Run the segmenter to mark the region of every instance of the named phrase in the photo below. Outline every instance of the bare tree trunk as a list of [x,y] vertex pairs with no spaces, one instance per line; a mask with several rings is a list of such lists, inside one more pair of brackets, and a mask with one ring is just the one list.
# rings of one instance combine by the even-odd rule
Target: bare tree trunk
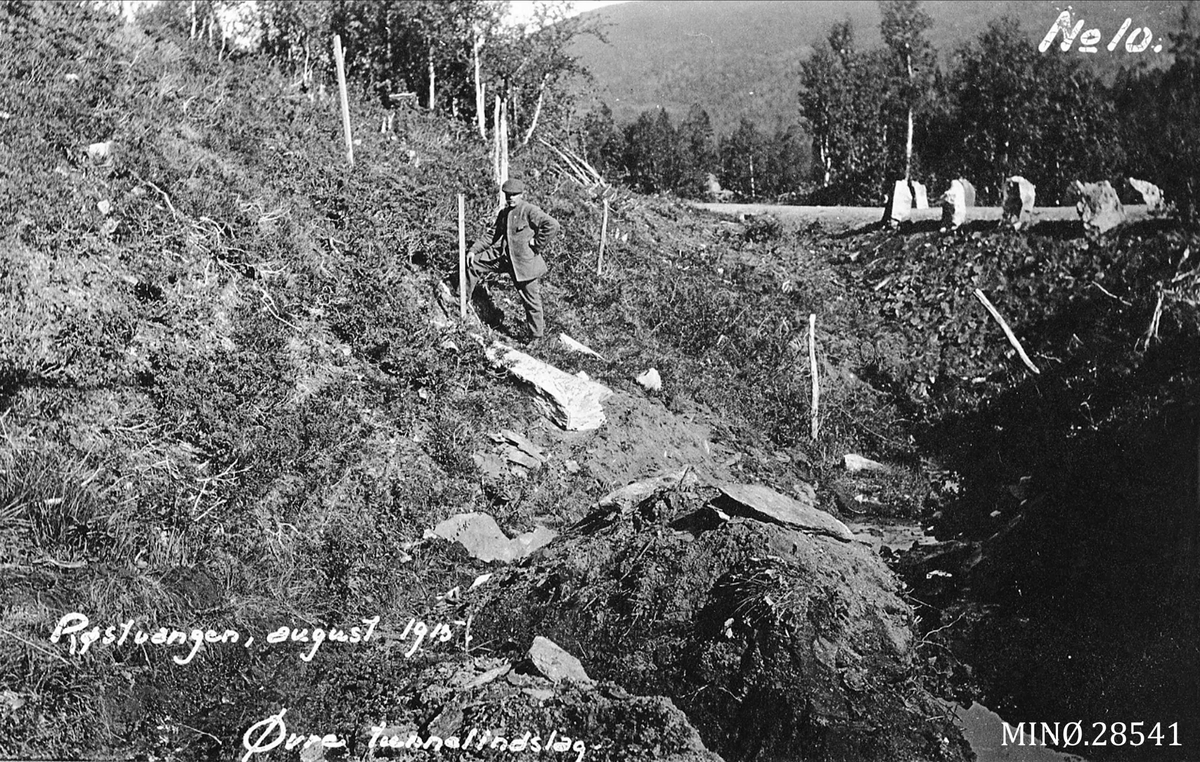
[[304,49],[304,63],[303,68],[302,81],[311,103],[314,96],[311,86],[311,79],[312,77],[310,65],[310,42],[306,39]]
[[434,110],[436,102],[435,95],[435,71],[433,54],[433,50],[431,46],[428,55],[429,87],[428,102],[428,108],[430,111]]
[[486,130],[485,113],[486,104],[484,92],[484,85],[481,78],[481,70],[480,53],[483,43],[482,37],[477,28],[473,48],[474,78],[475,84],[476,106],[477,124],[481,139],[486,140]]
[[500,116],[499,136],[500,144],[500,167],[502,179],[507,179],[509,175],[509,141],[508,118],[508,104],[505,100],[501,105]]
[[493,113],[493,141],[492,154],[494,177],[498,185],[503,179],[500,174],[499,157],[499,135],[500,113],[500,98],[496,95]]
[[906,154],[905,180],[909,181],[911,177],[913,146],[914,118],[912,107],[908,108],[907,121]]
[[539,87],[538,95],[533,115],[528,128],[521,142],[522,147],[528,144],[537,125],[543,105],[545,91],[548,81],[549,74],[547,74],[542,77]]
[[[911,174],[913,147],[914,116],[911,102],[908,107],[907,119],[906,153],[905,176],[905,182],[910,181]],[[911,56],[906,54],[905,59],[906,66],[909,83],[911,88],[913,77],[913,73],[911,60]]]
[[191,20],[190,40],[195,40],[197,33],[197,15],[196,0],[191,0],[189,13]]

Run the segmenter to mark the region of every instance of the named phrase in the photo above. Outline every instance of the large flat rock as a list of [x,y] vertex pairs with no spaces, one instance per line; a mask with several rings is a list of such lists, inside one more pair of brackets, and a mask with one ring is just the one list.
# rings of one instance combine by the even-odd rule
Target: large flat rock
[[596,683],[586,673],[580,661],[552,641],[542,636],[536,636],[527,655],[534,666],[543,676],[556,683],[571,681],[583,686],[591,686]]
[[727,511],[763,520],[768,520],[809,531],[827,535],[845,541],[854,541],[854,535],[843,523],[829,514],[817,508],[807,492],[804,502],[782,494],[766,486],[743,484],[725,484],[719,488],[725,500],[717,499]]
[[489,514],[478,512],[455,515],[438,524],[432,534],[444,539],[462,544],[472,556],[486,562],[498,561],[509,563],[527,556],[551,541],[557,535],[554,531],[541,526],[515,538],[508,538]]
[[527,354],[503,344],[497,343],[484,350],[489,360],[498,367],[504,367],[515,377],[531,387],[534,397],[534,401],[546,416],[566,430],[595,430],[605,422],[605,415],[601,403],[613,393],[601,384],[572,375]]
[[688,481],[690,469],[686,467],[679,470],[661,474],[626,485],[607,494],[598,501],[598,506],[602,508],[617,507],[624,511],[630,510],[656,493],[682,486],[686,481],[690,484],[695,482],[694,476]]

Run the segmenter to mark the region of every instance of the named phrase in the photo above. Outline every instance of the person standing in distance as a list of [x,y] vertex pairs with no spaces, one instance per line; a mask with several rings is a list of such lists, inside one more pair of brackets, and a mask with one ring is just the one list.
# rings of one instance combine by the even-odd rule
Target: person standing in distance
[[467,299],[471,299],[480,280],[490,274],[504,272],[511,276],[525,308],[528,333],[527,340],[536,340],[543,337],[545,331],[540,279],[549,271],[541,251],[561,230],[560,223],[536,205],[526,201],[524,183],[518,179],[506,179],[501,188],[505,198],[505,206],[499,211],[492,232],[477,239],[469,250],[467,274]]

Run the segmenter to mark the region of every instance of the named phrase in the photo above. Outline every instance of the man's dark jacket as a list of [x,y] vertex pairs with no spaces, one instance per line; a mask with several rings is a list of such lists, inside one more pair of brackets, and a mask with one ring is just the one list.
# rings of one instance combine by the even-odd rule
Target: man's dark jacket
[[515,279],[520,282],[533,280],[547,274],[547,265],[540,253],[546,244],[558,234],[561,228],[560,223],[534,204],[521,200],[511,208],[504,208],[498,213],[490,243],[486,236],[479,239],[472,245],[470,254],[485,252],[491,256],[497,256],[506,249],[511,260]]

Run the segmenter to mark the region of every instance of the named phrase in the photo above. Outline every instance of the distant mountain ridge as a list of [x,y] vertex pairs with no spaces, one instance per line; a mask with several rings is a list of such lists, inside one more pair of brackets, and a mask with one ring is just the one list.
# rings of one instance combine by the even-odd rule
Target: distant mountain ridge
[[[719,133],[730,132],[744,115],[768,131],[797,121],[800,65],[835,22],[849,18],[854,26],[856,44],[861,50],[880,46],[878,3],[871,1],[815,0],[803,2],[738,2],[727,0],[646,0],[605,7],[584,15],[605,22],[608,45],[589,37],[578,42],[576,51],[596,79],[589,92],[595,100],[607,102],[620,124],[633,120],[641,111],[661,106],[678,120],[694,102],[706,107]],[[922,3],[934,21],[928,35],[945,66],[957,49],[974,39],[995,18],[1011,14],[1035,43],[1040,42],[1064,8],[1070,7],[1076,20],[1085,20],[1084,29],[1099,28],[1102,38],[1098,54],[1072,52],[1106,73],[1136,62],[1152,64],[1169,61],[1169,44],[1164,35],[1178,28],[1183,1],[1154,2],[1082,0],[1071,2],[1000,0],[996,2],[958,2],[943,0]],[[1163,46],[1162,52],[1127,53],[1121,45],[1112,53],[1105,48],[1127,17],[1133,20],[1129,30],[1147,26]]]

